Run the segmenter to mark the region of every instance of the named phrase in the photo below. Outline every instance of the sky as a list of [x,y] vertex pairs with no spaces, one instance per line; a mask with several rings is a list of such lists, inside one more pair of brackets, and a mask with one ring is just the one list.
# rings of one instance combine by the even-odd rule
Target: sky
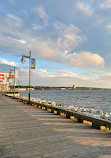
[[8,72],[13,69],[15,65],[19,75],[19,76],[16,80],[16,84],[28,85],[28,78],[29,62],[26,58],[24,65],[20,62],[22,55],[29,55],[29,51],[31,51],[31,56],[36,59],[36,69],[31,70],[31,85],[36,86],[71,86],[75,84],[78,87],[90,87],[107,88],[111,88],[111,0],[0,0],[0,72]]

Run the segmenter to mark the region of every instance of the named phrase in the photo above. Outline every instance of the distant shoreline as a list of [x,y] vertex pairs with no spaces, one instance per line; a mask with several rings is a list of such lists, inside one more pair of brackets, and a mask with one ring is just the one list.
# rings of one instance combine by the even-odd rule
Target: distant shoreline
[[[84,90],[82,91],[87,90],[105,90],[103,89],[94,88],[90,89],[63,89],[65,90],[61,89],[40,89],[30,90],[33,91],[55,91],[60,90],[61,91],[65,91],[69,90],[70,92],[70,90],[75,91]],[[21,92],[29,92],[29,90],[25,90],[27,91],[18,91]]]
[[[41,86],[31,86],[30,90],[32,91],[41,90],[41,91],[48,90],[60,90],[64,91],[65,90],[75,90],[73,91],[80,90],[106,90],[109,88],[102,88],[88,87],[74,87],[76,88],[72,87],[55,87]],[[28,92],[29,91],[29,87],[27,86],[16,86],[15,89],[15,91],[22,92]],[[10,86],[11,89],[14,89],[13,86]]]

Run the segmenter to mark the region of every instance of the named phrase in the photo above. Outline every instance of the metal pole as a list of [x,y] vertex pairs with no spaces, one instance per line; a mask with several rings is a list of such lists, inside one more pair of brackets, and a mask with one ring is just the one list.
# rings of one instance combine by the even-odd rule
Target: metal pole
[[6,75],[6,95],[7,93],[7,73]]
[[31,82],[31,51],[29,51],[29,102],[30,104],[30,100],[31,96],[30,94]]
[[15,65],[14,67],[14,98],[15,96]]

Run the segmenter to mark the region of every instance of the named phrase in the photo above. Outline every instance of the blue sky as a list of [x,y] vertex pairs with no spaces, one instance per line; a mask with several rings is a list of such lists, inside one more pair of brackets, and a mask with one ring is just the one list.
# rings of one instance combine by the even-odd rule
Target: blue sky
[[16,82],[20,81],[21,84],[28,85],[28,59],[26,59],[25,64],[21,64],[20,61],[22,54],[27,55],[32,51],[32,57],[36,58],[36,69],[32,71],[32,85],[49,86],[71,86],[75,84],[79,86],[111,88],[111,31],[111,0],[54,0],[0,0],[0,72],[8,72],[15,66],[19,72],[19,76]]

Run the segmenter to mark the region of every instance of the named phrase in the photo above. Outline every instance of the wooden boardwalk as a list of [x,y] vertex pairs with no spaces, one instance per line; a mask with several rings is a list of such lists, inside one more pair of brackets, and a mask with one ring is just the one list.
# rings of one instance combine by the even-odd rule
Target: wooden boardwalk
[[74,120],[67,119],[62,116],[57,115],[46,111],[17,101],[4,96],[0,96],[0,158],[111,158],[111,133],[106,132],[98,130],[83,124],[72,121]]

